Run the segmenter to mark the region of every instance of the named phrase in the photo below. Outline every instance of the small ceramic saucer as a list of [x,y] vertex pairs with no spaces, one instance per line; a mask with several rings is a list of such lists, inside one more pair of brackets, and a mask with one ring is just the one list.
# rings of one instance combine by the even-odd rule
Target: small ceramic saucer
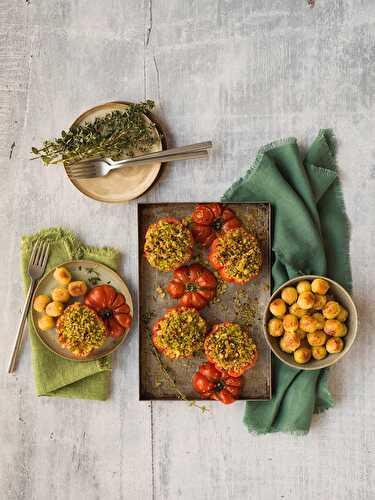
[[[141,196],[153,183],[157,177],[161,166],[161,162],[155,161],[155,163],[148,165],[142,165],[117,169],[103,177],[91,179],[72,179],[67,176],[70,181],[81,193],[97,201],[111,203],[123,203]],[[103,116],[108,113],[115,110],[124,110],[130,103],[120,102],[111,102],[96,106],[88,110],[82,114],[74,121],[73,125],[94,121],[96,117]],[[150,152],[157,152],[163,150],[162,134],[158,125],[155,129],[155,142]],[[150,118],[144,115],[145,122],[152,123]],[[124,154],[121,158],[128,158]]]

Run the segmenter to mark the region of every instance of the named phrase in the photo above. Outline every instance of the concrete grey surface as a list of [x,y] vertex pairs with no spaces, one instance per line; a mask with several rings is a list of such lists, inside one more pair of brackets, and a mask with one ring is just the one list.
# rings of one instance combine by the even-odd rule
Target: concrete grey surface
[[[0,378],[0,474],[1,498],[34,500],[123,499],[245,500],[298,499],[362,500],[375,498],[374,457],[374,311],[373,300],[374,272],[375,148],[374,139],[375,105],[375,3],[371,0],[318,0],[311,10],[305,0],[105,0],[27,0],[0,0],[0,159],[1,163],[0,260],[2,266]],[[141,403],[137,401],[137,337],[134,329],[130,343],[116,356],[111,399],[104,403],[35,397],[28,343],[16,376],[7,376],[6,367],[23,298],[19,274],[19,243],[21,235],[50,225],[65,225],[78,233],[87,243],[119,246],[123,253],[123,274],[135,292],[136,203],[111,207],[89,200],[73,189],[59,168],[44,170],[40,164],[29,161],[30,147],[66,127],[83,109],[113,99],[138,100],[146,97],[157,99],[159,116],[167,125],[173,145],[212,139],[217,146],[209,163],[166,167],[158,184],[141,200],[156,201],[215,199],[244,171],[260,145],[284,136],[296,135],[305,147],[321,127],[333,127],[339,142],[338,156],[348,213],[352,223],[352,257],[355,297],[362,322],[357,341],[350,354],[331,371],[331,385],[337,406],[315,419],[309,436],[272,435],[257,437],[248,434],[242,424],[243,404],[227,407],[211,406],[211,413],[204,415],[182,403]]]

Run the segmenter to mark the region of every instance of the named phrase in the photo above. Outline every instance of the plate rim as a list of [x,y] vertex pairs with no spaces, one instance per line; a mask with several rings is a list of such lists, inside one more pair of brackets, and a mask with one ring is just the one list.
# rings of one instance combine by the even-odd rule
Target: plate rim
[[[87,263],[93,265],[98,265],[105,268],[110,274],[114,275],[121,280],[124,286],[127,291],[130,298],[130,303],[127,302],[130,308],[133,321],[134,319],[134,309],[133,300],[129,288],[123,278],[118,273],[108,266],[100,262],[89,259],[72,259],[52,267],[38,282],[32,296],[31,303],[32,305],[37,294],[38,289],[43,281],[58,267],[62,267],[69,264],[82,263]],[[32,325],[36,333],[38,338],[43,344],[47,348],[56,355],[64,359],[75,362],[92,362],[113,354],[125,341],[132,329],[132,324],[123,335],[119,343],[107,352],[89,359],[81,358],[73,358],[55,351],[44,339],[40,333],[39,328],[35,321],[35,312],[31,304],[31,317]]]
[[[140,197],[153,186],[159,176],[162,163],[160,162],[155,162],[155,166],[158,163],[158,165],[155,169],[155,173],[149,186],[144,190],[135,196],[134,197],[120,200],[104,200],[87,193],[78,185],[74,179],[70,178],[64,165],[65,174],[70,183],[82,194],[88,198],[98,202],[117,205],[127,203]],[[87,116],[96,111],[110,107],[115,104],[126,105],[134,104],[134,102],[129,101],[115,100],[96,105],[84,111],[71,123],[70,128],[83,120]],[[150,114],[151,115],[143,114],[155,125],[161,144],[161,151],[167,148],[167,142],[165,134],[159,122],[155,120],[154,116]]]

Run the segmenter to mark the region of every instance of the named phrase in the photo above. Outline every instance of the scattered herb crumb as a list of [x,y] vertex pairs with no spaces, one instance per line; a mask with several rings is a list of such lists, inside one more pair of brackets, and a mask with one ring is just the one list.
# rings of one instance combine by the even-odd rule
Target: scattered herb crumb
[[88,281],[92,286],[96,286],[101,281],[99,277],[90,277],[88,280]]
[[[216,294],[216,298],[217,300],[219,296],[224,294],[228,288],[228,284],[221,278],[219,273],[218,271],[214,271],[214,275],[215,275],[217,281]],[[218,302],[220,299],[216,301]]]
[[163,289],[160,284],[159,285],[155,290],[159,296],[160,298],[164,299],[166,295],[165,291]]
[[93,268],[85,268],[85,271],[89,274],[89,278],[87,280],[90,285],[95,286],[101,281],[100,275],[98,271],[97,271]]
[[255,319],[256,311],[255,307],[253,306],[252,301],[250,297],[243,288],[235,292],[234,301],[233,299],[235,315],[238,321],[246,325],[251,325]]
[[151,320],[155,315],[154,311],[147,311],[141,316],[141,320],[145,327],[148,328]]
[[229,312],[229,306],[227,304],[220,302],[219,302],[218,306],[223,313],[225,314]]

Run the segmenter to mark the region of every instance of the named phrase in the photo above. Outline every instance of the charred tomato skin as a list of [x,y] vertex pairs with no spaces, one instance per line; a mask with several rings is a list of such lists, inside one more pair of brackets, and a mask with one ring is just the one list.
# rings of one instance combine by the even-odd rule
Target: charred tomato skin
[[199,264],[193,264],[189,266],[182,266],[175,271],[171,280],[168,285],[167,290],[171,298],[180,298],[180,305],[188,307],[193,307],[197,309],[201,309],[207,305],[214,297],[217,283],[216,279],[213,273],[201,265]]

